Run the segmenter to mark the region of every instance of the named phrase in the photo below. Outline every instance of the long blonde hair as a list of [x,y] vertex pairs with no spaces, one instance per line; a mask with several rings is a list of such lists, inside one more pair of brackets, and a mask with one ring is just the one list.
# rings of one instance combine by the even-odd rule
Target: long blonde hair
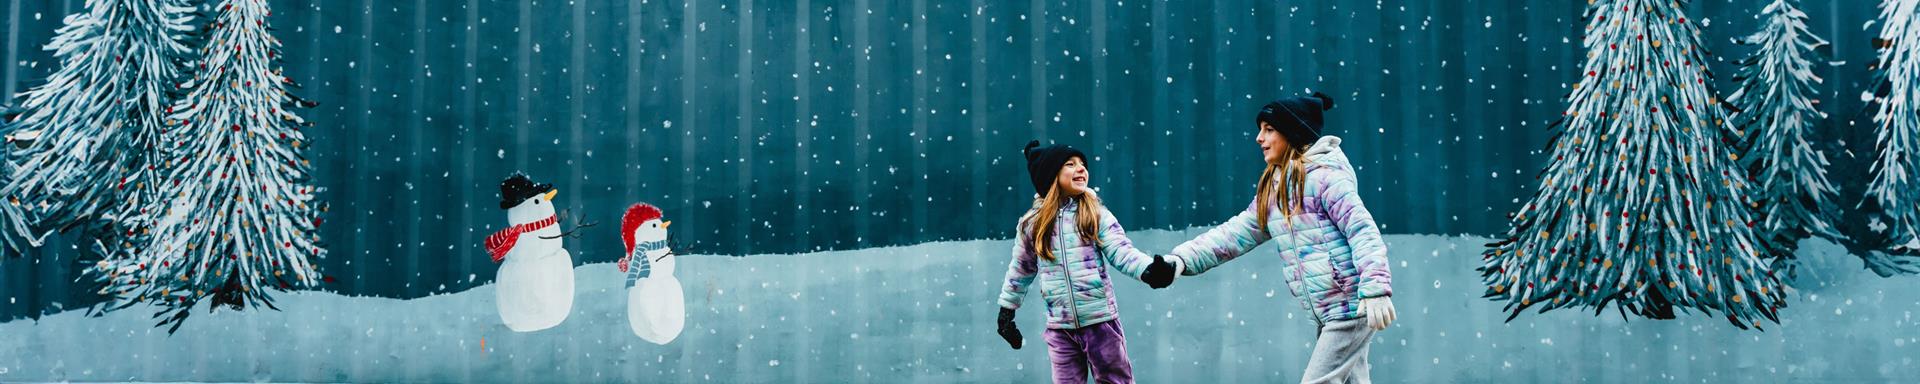
[[[1270,207],[1278,200],[1283,215],[1290,220],[1303,206],[1305,179],[1304,165],[1305,155],[1302,147],[1286,146],[1281,154],[1281,165],[1268,164],[1256,187],[1256,215],[1261,232],[1268,232],[1267,221],[1270,214]],[[1284,185],[1276,185],[1278,182],[1284,182]]]
[[1096,243],[1101,210],[1104,210],[1099,199],[1093,192],[1089,191],[1073,197],[1067,197],[1056,181],[1046,195],[1035,199],[1032,207],[1023,217],[1021,223],[1026,229],[1031,240],[1031,249],[1042,259],[1053,262],[1056,258],[1051,247],[1051,242],[1058,213],[1062,206],[1070,199],[1076,202],[1078,206],[1075,218],[1081,240],[1089,244]]

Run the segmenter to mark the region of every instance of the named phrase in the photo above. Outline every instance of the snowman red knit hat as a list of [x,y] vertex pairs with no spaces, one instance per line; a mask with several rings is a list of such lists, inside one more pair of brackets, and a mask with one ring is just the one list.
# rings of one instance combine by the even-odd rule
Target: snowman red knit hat
[[627,254],[631,254],[635,245],[634,232],[640,225],[648,221],[662,218],[662,212],[657,207],[644,203],[636,203],[628,208],[623,216],[621,224],[621,233],[625,246]]

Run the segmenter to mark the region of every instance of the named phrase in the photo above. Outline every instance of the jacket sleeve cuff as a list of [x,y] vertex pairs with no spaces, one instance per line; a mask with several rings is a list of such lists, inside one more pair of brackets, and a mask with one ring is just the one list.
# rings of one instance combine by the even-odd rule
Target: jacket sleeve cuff
[[1392,294],[1390,285],[1384,284],[1366,284],[1360,287],[1359,298],[1366,299],[1391,296]]

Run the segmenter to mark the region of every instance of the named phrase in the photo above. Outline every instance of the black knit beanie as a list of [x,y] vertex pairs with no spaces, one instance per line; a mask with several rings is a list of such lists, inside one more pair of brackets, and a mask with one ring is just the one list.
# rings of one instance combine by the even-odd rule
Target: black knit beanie
[[1029,142],[1023,150],[1025,156],[1027,160],[1027,166],[1033,186],[1037,194],[1044,196],[1048,191],[1050,184],[1054,183],[1063,165],[1071,158],[1078,157],[1084,162],[1086,158],[1081,151],[1065,145],[1052,145],[1041,147],[1039,140]]
[[1333,107],[1333,100],[1323,93],[1315,92],[1311,96],[1283,98],[1269,103],[1263,107],[1257,117],[1257,122],[1264,122],[1273,127],[1294,147],[1305,147],[1311,145],[1319,139],[1323,125],[1323,112]]

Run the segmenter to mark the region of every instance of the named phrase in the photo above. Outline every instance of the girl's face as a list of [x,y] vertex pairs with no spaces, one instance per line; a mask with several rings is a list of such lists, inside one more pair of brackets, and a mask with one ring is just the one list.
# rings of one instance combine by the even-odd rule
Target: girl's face
[[1087,186],[1089,174],[1083,159],[1078,157],[1072,157],[1064,164],[1056,180],[1057,188],[1068,196],[1080,196],[1088,191]]
[[1284,137],[1280,134],[1276,128],[1264,122],[1259,122],[1259,131],[1255,139],[1260,147],[1263,155],[1264,161],[1269,164],[1278,164],[1282,161],[1281,157],[1285,150],[1291,147]]

